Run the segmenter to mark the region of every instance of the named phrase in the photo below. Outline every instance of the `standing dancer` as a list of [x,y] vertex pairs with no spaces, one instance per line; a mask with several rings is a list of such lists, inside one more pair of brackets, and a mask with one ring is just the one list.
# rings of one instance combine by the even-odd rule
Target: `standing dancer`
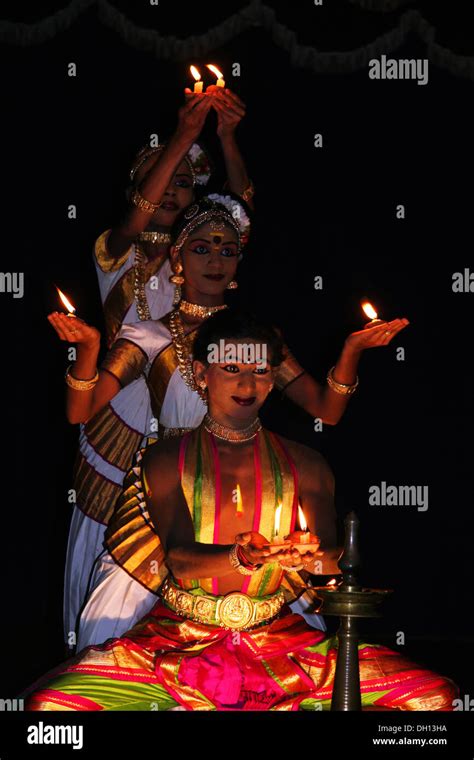
[[217,129],[227,173],[227,185],[230,192],[252,204],[253,188],[235,137],[235,129],[245,115],[245,105],[231,90],[211,86],[205,94],[187,96],[187,101],[179,110],[177,127],[167,144],[155,147],[145,146],[138,154],[131,168],[130,177],[133,184],[128,191],[130,206],[124,219],[115,227],[102,233],[95,243],[95,262],[105,317],[107,344],[111,345],[122,324],[160,318],[172,308],[173,288],[168,279],[172,275],[170,258],[171,228],[182,210],[190,205],[211,178],[211,166],[207,154],[197,142],[210,109],[217,111]]

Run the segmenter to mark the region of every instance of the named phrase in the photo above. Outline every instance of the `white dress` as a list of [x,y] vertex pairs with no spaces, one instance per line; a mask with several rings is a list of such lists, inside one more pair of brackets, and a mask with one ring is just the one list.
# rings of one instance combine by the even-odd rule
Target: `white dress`
[[[94,561],[102,550],[107,517],[112,509],[105,504],[95,505],[93,511],[79,501],[74,505],[69,534],[65,566],[63,614],[65,641],[74,647],[79,614],[87,598]],[[140,435],[140,440],[150,433],[150,402],[145,380],[143,376],[124,388],[119,393],[109,404],[109,411],[117,417],[117,438],[120,438],[120,428],[129,427]],[[83,458],[79,478],[75,477],[74,488],[78,492],[77,480],[81,481],[86,462],[96,472],[97,477],[109,481],[117,486],[115,497],[118,493],[130,463],[118,465],[112,449],[105,458],[89,438],[86,425],[80,425],[79,456]],[[111,263],[107,261],[106,239],[108,230],[97,239],[94,249],[94,258],[102,301],[104,305],[112,290],[130,269],[134,268],[137,252],[134,243],[118,262]],[[145,294],[152,320],[158,320],[172,309],[174,287],[168,280],[173,271],[167,258],[159,270],[145,285]],[[135,299],[122,318],[123,324],[140,322]],[[105,500],[109,502],[115,498],[110,493]]]
[[[148,590],[132,577],[115,562],[109,553],[96,545],[96,555],[87,595],[87,600],[79,620],[77,643],[78,649],[91,644],[101,643],[108,638],[122,635],[150,609],[156,601],[156,595]],[[166,390],[159,419],[160,425],[169,428],[194,428],[200,424],[207,408],[197,393],[186,385],[177,368],[172,374]],[[153,361],[158,354],[171,343],[171,336],[167,327],[161,321],[149,321],[124,326],[117,337],[128,340],[140,347],[147,357],[145,374],[149,373]],[[143,384],[147,399],[143,396],[139,424],[144,424],[148,414],[148,421],[156,422],[152,412],[147,386]],[[147,442],[151,427],[150,423],[144,431],[143,445]],[[120,403],[120,398],[130,386],[126,386],[115,398]]]
[[[98,281],[102,303],[105,304],[107,298],[112,290],[129,270],[135,265],[137,254],[136,245],[132,244],[126,253],[113,265],[107,265],[104,259],[106,252],[106,241],[109,229],[96,240],[94,252],[94,260]],[[145,292],[149,310],[152,319],[159,319],[171,310],[174,292],[174,287],[169,281],[172,271],[169,259],[166,259],[158,271],[145,285]],[[136,302],[135,299],[122,318],[122,324],[139,322]]]

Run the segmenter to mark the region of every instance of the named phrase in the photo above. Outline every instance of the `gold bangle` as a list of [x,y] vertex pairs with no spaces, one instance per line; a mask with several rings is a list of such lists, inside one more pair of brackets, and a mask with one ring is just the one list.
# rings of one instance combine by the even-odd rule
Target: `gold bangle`
[[241,195],[242,199],[246,202],[250,201],[253,197],[255,193],[255,189],[252,181],[250,179],[250,183],[249,185]]
[[131,194],[131,202],[138,208],[146,213],[154,213],[160,206],[162,202],[154,203],[144,198],[140,193],[136,187]]
[[239,544],[234,544],[229,552],[229,560],[232,568],[241,574],[246,576],[254,574],[259,568],[258,566],[253,569],[249,569],[242,565],[239,559],[237,553]]
[[335,381],[333,376],[334,366],[329,371],[327,375],[327,383],[332,390],[340,394],[345,395],[352,395],[355,391],[359,383],[359,379],[356,375],[356,380],[354,384],[346,384]]
[[67,385],[71,388],[78,391],[87,391],[93,389],[97,382],[99,378],[99,374],[97,371],[94,377],[87,380],[83,380],[76,378],[70,374],[70,369],[72,365],[69,365],[66,371],[65,376],[65,380]]

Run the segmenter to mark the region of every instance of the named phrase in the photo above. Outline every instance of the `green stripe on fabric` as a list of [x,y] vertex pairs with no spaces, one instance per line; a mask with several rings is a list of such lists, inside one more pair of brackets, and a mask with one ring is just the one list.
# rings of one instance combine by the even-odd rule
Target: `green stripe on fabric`
[[313,653],[317,653],[326,656],[328,655],[330,649],[337,649],[338,641],[336,635],[332,635],[314,645],[305,647],[306,651]]
[[313,697],[302,700],[299,706],[299,710],[306,711],[329,711],[331,706],[331,699],[319,700]]
[[273,574],[275,567],[277,563],[274,563],[266,565],[258,590],[258,597],[266,595],[266,590]]
[[[331,698],[325,699],[319,699],[313,697],[302,700],[298,709],[309,711],[326,711],[331,709]],[[378,700],[388,694],[390,690],[385,690],[383,691],[364,693],[361,694],[361,701],[362,707],[371,706]]]
[[[202,490],[203,476],[202,459],[201,436],[198,436],[197,443],[196,471],[193,494],[193,519],[195,534],[195,538],[196,542],[201,542],[201,536],[200,536],[202,521]],[[199,588],[199,581],[194,578],[191,582],[191,588]]]
[[197,542],[200,542],[200,537],[202,514],[202,477],[203,479],[202,464],[201,437],[199,435],[197,442],[197,449],[196,470],[193,495],[193,520],[195,531],[195,538]]
[[179,705],[168,693],[164,687],[159,684],[140,683],[78,673],[67,673],[56,678],[46,684],[43,688],[53,689],[65,695],[77,695],[92,700],[108,711],[156,711],[169,710]]
[[286,689],[281,681],[276,675],[265,660],[261,660],[262,664],[268,674],[280,687],[286,693],[292,693]]
[[280,463],[276,455],[268,434],[267,431],[264,431],[265,440],[271,464],[272,471],[274,479],[275,505],[275,509],[283,500],[283,490]]
[[[266,430],[263,431],[266,446],[270,461],[274,482],[275,504],[275,510],[282,501],[283,497],[282,476],[279,462],[276,456],[269,436]],[[273,574],[274,570],[274,565],[267,565],[261,580],[258,590],[258,595],[263,597],[266,593],[266,590]]]

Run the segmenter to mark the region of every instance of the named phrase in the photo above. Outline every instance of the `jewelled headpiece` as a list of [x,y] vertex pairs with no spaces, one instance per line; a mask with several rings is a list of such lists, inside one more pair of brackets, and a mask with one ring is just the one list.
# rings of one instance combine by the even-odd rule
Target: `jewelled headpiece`
[[239,254],[248,241],[250,229],[250,220],[242,205],[230,196],[221,196],[217,194],[211,194],[194,203],[185,210],[183,216],[185,223],[176,238],[174,246],[178,253],[188,237],[196,229],[209,221],[212,231],[222,230],[225,225],[229,225],[236,231],[238,238],[238,250]]
[[[205,151],[199,144],[194,143],[184,158],[192,177],[193,185],[206,185],[210,178],[211,174],[211,169],[210,162]],[[130,171],[130,179],[133,181],[138,170],[151,156],[160,152],[165,148],[165,144],[160,144],[156,147],[144,146],[137,155]]]

